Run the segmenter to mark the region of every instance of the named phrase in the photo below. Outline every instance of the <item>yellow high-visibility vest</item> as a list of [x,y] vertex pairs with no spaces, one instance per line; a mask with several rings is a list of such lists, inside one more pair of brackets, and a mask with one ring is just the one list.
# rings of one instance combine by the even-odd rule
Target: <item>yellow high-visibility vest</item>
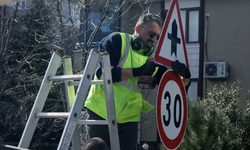
[[[142,89],[139,88],[137,84],[139,77],[134,77],[126,80],[121,81],[117,83],[113,83],[113,89],[117,121],[118,123],[133,122],[138,122],[140,118],[140,115],[142,111],[148,112],[155,108],[145,100],[144,101],[141,93]],[[120,33],[122,41],[121,52],[121,57],[119,63],[119,67],[124,68],[136,68],[142,66],[146,62],[149,57],[139,54],[130,46],[131,36],[125,33]],[[85,103],[85,107],[86,107],[98,115],[107,120],[107,114],[105,98],[104,85],[92,85],[89,94]],[[99,79],[95,76],[94,81]],[[157,71],[158,67],[154,73],[154,75]]]

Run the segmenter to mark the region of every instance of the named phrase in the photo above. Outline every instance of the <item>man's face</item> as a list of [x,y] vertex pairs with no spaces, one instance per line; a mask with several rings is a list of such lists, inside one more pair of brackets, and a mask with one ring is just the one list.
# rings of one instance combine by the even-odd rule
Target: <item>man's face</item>
[[141,25],[139,28],[139,33],[138,35],[146,45],[150,47],[154,45],[157,41],[159,37],[161,31],[161,27],[155,22],[150,22],[152,23],[149,23],[145,25]]

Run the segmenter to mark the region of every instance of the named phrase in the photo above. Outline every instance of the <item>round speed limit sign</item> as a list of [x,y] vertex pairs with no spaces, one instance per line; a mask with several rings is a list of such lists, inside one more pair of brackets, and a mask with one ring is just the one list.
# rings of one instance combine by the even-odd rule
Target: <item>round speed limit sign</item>
[[180,144],[184,135],[186,127],[187,119],[187,105],[185,88],[179,75],[175,74],[171,69],[164,74],[159,85],[157,97],[157,122],[158,130],[161,139],[166,148],[171,149],[177,149]]

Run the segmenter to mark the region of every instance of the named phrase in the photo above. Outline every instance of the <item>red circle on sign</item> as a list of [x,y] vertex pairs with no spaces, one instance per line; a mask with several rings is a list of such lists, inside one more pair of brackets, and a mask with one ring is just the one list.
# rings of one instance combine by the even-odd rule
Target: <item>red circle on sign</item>
[[[171,149],[176,149],[180,144],[183,138],[185,132],[187,120],[187,107],[186,94],[184,86],[181,79],[179,75],[175,74],[172,70],[170,70],[165,73],[164,74],[162,78],[158,89],[157,100],[157,107],[156,111],[157,115],[157,125],[159,134],[162,141],[166,148]],[[161,118],[162,116],[161,112],[162,96],[165,86],[171,80],[176,82],[180,89],[182,95],[183,105],[183,109],[184,111],[183,116],[183,122],[180,131],[178,135],[175,139],[170,139],[166,134],[163,127],[163,123]]]

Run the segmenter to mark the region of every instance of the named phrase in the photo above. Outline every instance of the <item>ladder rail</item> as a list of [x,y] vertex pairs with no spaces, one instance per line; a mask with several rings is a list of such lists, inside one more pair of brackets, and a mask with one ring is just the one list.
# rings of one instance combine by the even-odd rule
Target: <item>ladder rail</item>
[[39,119],[40,118],[34,116],[37,112],[41,112],[43,108],[48,95],[50,89],[52,84],[52,81],[49,81],[47,80],[48,76],[53,76],[55,75],[57,70],[61,63],[61,55],[60,57],[59,53],[53,53],[52,57],[50,61],[49,65],[47,69],[44,77],[40,88],[34,104],[33,106],[30,114],[26,125],[19,143],[18,146],[19,147],[24,148],[28,148],[30,144],[32,138],[36,127]]
[[74,102],[70,112],[70,115],[67,121],[62,135],[58,146],[57,150],[68,150],[72,137],[74,131],[77,123],[80,116],[80,113],[78,112],[81,112],[83,105],[87,97],[86,96],[88,92],[89,89],[85,87],[87,86],[85,85],[90,85],[90,83],[92,79],[92,75],[93,75],[95,71],[95,67],[90,66],[90,64],[97,66],[97,65],[99,58],[99,53],[93,50],[92,50],[88,59],[86,66],[84,70],[84,73],[80,82]]
[[113,89],[113,84],[112,80],[110,62],[109,55],[104,53],[100,59],[102,65],[102,69],[104,85],[105,95],[107,112],[108,120],[108,124],[110,140],[111,150],[120,150],[120,145],[118,131],[116,114]]

